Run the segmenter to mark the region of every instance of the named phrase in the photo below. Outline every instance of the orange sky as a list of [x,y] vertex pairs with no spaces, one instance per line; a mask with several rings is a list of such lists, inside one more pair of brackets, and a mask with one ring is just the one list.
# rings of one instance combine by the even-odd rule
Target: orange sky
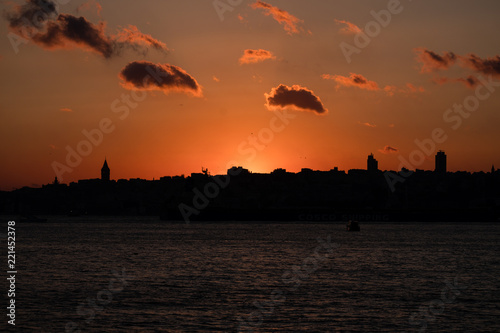
[[[499,130],[500,88],[500,45],[494,33],[500,29],[498,1],[432,1],[383,1],[243,1],[235,6],[226,1],[122,1],[118,4],[104,1],[54,1],[56,7],[35,8],[25,1],[3,2],[0,50],[0,134],[0,190],[50,183],[57,174],[64,183],[90,178],[98,178],[105,156],[111,169],[111,178],[155,178],[199,172],[203,166],[213,174],[225,172],[228,165],[237,164],[256,172],[269,172],[278,167],[295,172],[305,167],[319,170],[365,168],[367,154],[374,153],[382,170],[400,168],[404,159],[418,169],[433,169],[435,152],[441,148],[448,154],[448,170],[489,171],[493,163],[500,168]],[[436,128],[441,128],[446,138],[432,147],[429,143]],[[37,26],[23,19],[37,12],[45,14]],[[67,161],[68,149],[83,152],[76,161]],[[452,109],[465,104],[462,114]],[[427,142],[427,146],[419,147],[414,140]],[[93,133],[94,144],[83,134]]]

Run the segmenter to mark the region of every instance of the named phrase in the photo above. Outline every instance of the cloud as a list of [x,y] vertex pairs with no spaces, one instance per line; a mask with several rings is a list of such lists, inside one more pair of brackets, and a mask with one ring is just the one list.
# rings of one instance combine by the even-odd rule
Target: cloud
[[361,89],[370,90],[376,91],[380,89],[376,82],[367,80],[365,77],[360,74],[350,73],[349,77],[338,75],[323,74],[322,77],[323,79],[334,80],[337,84],[337,88],[342,86],[349,87],[357,87]]
[[250,6],[254,9],[263,9],[266,16],[271,15],[279,24],[283,25],[284,29],[287,33],[291,35],[300,33],[304,29],[299,25],[304,22],[286,11],[282,10],[277,7],[275,7],[262,1],[257,1]]
[[431,72],[442,69],[447,69],[455,63],[457,59],[457,57],[454,53],[450,52],[444,52],[442,56],[432,51],[428,50],[424,48],[417,48],[413,50],[417,55],[417,61],[422,64],[421,73]]
[[338,26],[338,24],[343,24],[346,26],[339,30],[340,33],[345,34],[357,34],[362,32],[362,30],[356,25],[350,22],[344,20],[340,20],[334,19]]
[[247,21],[243,15],[240,14],[239,13],[237,17],[240,22],[244,23],[248,22]]
[[404,88],[399,88],[396,86],[391,85],[387,85],[383,88],[380,88],[377,82],[369,80],[360,74],[350,73],[349,77],[338,75],[323,74],[321,78],[328,80],[333,80],[337,83],[336,88],[338,89],[341,87],[355,87],[366,90],[373,91],[384,91],[388,96],[392,96],[396,93],[417,93],[426,91],[423,87],[415,87],[412,83],[407,83]]
[[99,14],[99,17],[102,10],[102,7],[99,2],[98,2],[95,0],[89,0],[78,7],[77,10],[78,14],[81,11],[86,11],[91,9],[91,7],[94,7],[96,10],[98,16]]
[[25,31],[29,31],[42,29],[45,22],[49,19],[57,18],[57,8],[55,3],[49,0],[28,0],[22,5],[17,5],[11,10],[6,12],[4,15],[8,22],[11,29],[22,29]]
[[389,96],[394,96],[395,93],[398,92],[398,88],[395,86],[390,86],[388,85],[383,88],[384,92]]
[[118,42],[123,44],[127,44],[131,46],[136,45],[142,45],[150,47],[162,52],[167,53],[168,51],[166,44],[158,40],[147,34],[141,33],[137,27],[133,25],[129,25],[128,28],[123,28],[115,37]]
[[384,91],[386,92],[388,96],[394,96],[395,93],[410,94],[422,93],[426,91],[425,88],[424,88],[420,86],[418,87],[410,83],[406,83],[406,84],[403,88],[399,88],[395,86],[388,86],[384,87]]
[[269,51],[261,49],[258,50],[246,49],[243,54],[239,61],[240,64],[251,64],[261,62],[268,59],[276,59],[276,57]]
[[212,81],[218,82],[216,83],[220,82],[220,79],[214,75],[213,75],[212,79],[214,80]]
[[464,57],[460,57],[462,61],[462,66],[466,67],[478,72],[485,74],[489,74],[497,76],[500,75],[500,56],[496,56],[492,58],[483,59],[478,56],[473,54],[468,54],[470,55]]
[[298,85],[294,85],[291,87],[281,84],[278,87],[272,88],[269,94],[265,93],[266,101],[266,106],[268,110],[283,109],[290,107],[293,109],[300,111],[312,111],[319,115],[322,114],[326,114],[328,111],[323,105],[320,99],[314,93],[314,92],[304,87]]
[[[417,59],[422,64],[421,73],[436,71],[434,70],[441,69],[446,70],[455,64],[464,69],[471,70],[475,73],[497,76],[500,76],[500,55],[493,56],[495,57],[482,58],[474,54],[469,54],[465,56],[456,55],[452,52],[444,52],[442,56],[434,52],[423,48],[419,48],[414,50],[418,54]],[[466,75],[468,76],[458,78],[440,77],[434,77],[432,81],[439,84],[454,83],[458,82],[463,83],[466,87],[473,88],[479,84],[479,80],[473,75]]]
[[379,149],[378,151],[384,154],[388,154],[397,153],[399,150],[396,148],[392,147],[388,145],[386,145],[383,149]]
[[479,84],[479,80],[475,77],[471,75],[464,78],[458,78],[438,77],[433,79],[433,83],[434,82],[441,85],[448,83],[463,83],[466,87],[470,88],[474,88],[475,87]]
[[[500,56],[498,55],[487,58],[482,58],[474,54],[469,54],[465,56],[456,55],[452,52],[444,52],[442,56],[432,51],[422,48],[418,48],[414,50],[417,54],[417,61],[422,63],[421,73],[430,72],[439,69],[448,69],[458,61],[456,60],[460,60],[459,66],[466,69],[470,69],[478,73],[495,75],[496,76],[500,75]],[[449,80],[453,82],[457,80]]]
[[126,48],[145,54],[150,46],[165,53],[167,50],[165,44],[148,35],[140,33],[138,29],[134,26],[124,29],[114,36],[109,36],[105,34],[106,23],[101,21],[97,26],[83,17],[78,17],[68,14],[58,14],[54,2],[46,0],[30,0],[23,5],[18,6],[6,14],[10,29],[20,36],[33,42],[44,49],[65,49],[78,48],[97,53],[106,58],[110,58],[120,54]]
[[74,111],[70,108],[61,108],[60,111],[63,112],[72,112]]
[[185,71],[179,67],[167,64],[157,64],[146,61],[133,61],[125,66],[121,71],[119,76],[122,81],[121,84],[124,88],[131,90],[158,90],[163,91],[166,95],[170,92],[181,92],[191,94],[197,97],[202,97],[202,88],[194,78]]
[[363,122],[358,122],[359,124],[365,126],[373,128],[377,127],[377,125],[366,122],[362,123]]
[[425,88],[421,87],[417,87],[410,83],[407,83],[406,86],[407,87],[406,91],[412,93],[425,92]]

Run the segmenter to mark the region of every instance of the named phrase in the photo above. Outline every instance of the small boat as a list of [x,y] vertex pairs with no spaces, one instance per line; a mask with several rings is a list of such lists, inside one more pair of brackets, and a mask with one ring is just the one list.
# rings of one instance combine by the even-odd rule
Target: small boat
[[354,221],[350,220],[349,221],[346,226],[346,230],[349,231],[360,231],[360,227],[358,221]]

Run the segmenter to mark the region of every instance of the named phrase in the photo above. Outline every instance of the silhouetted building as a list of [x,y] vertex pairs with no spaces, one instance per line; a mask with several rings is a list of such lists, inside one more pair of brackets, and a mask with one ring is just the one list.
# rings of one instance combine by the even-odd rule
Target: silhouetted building
[[446,173],[447,171],[447,158],[445,152],[444,152],[440,150],[436,155],[435,158],[435,172],[440,173]]
[[491,171],[492,174],[495,173],[495,169],[493,164],[492,166]]
[[378,169],[378,161],[374,158],[373,154],[371,154],[368,156],[367,163],[367,170],[370,171],[377,171]]
[[106,158],[105,160],[103,166],[101,169],[101,180],[105,181],[109,181],[110,179],[110,170],[107,163]]
[[237,166],[234,166],[227,170],[227,174],[230,175],[234,176],[237,175],[246,175],[250,174],[249,170],[244,168],[240,166],[236,167]]

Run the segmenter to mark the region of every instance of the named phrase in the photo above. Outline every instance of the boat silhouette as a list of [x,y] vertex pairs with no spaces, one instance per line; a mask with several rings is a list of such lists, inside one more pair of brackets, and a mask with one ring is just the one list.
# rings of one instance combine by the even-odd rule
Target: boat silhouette
[[346,230],[351,232],[352,231],[360,231],[360,227],[358,221],[354,221],[350,220],[349,221],[346,226]]

